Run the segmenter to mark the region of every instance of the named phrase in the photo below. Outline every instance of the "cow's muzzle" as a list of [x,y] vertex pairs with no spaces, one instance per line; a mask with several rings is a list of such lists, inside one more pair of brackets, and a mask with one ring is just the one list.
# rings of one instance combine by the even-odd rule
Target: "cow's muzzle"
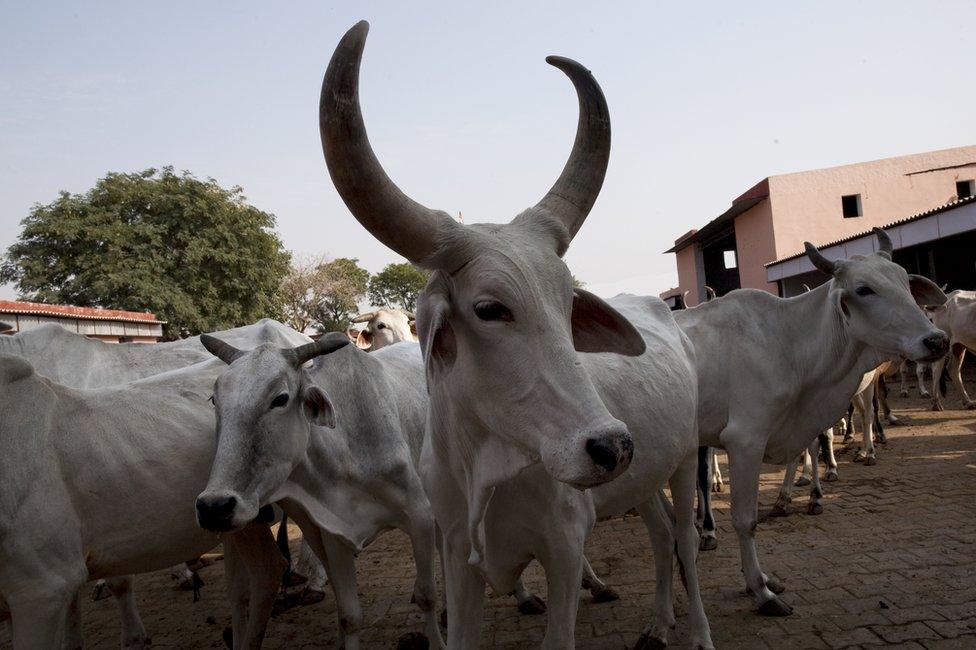
[[920,361],[928,362],[932,362],[942,358],[948,354],[950,341],[948,336],[942,330],[925,338],[922,342],[926,350],[931,353]]
[[233,519],[238,500],[234,496],[214,495],[212,496],[200,496],[196,501],[197,520],[200,527],[204,529],[216,532],[227,532],[234,528]]

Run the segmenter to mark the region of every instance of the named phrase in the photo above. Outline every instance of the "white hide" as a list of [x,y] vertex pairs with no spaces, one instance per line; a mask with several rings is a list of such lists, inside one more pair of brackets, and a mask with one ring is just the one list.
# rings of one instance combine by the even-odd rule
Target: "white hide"
[[352,321],[353,323],[366,322],[367,324],[357,337],[357,347],[374,351],[399,342],[417,342],[417,338],[410,325],[414,318],[410,313],[397,309],[380,309],[376,311],[358,315]]
[[[966,291],[959,290],[949,293],[949,299],[945,305],[929,310],[934,324],[950,336],[949,375],[952,381],[963,397],[963,403],[966,409],[976,409],[976,401],[971,399],[963,384],[961,370],[967,350],[976,350],[976,291]],[[932,363],[932,384],[933,410],[943,410],[942,395],[938,384],[947,360],[944,358]]]

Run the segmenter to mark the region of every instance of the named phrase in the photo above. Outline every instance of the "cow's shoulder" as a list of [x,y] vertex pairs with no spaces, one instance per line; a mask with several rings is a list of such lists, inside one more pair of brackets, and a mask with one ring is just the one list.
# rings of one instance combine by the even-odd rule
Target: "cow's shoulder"
[[14,383],[34,377],[34,370],[31,364],[23,358],[16,356],[4,354],[0,354],[0,385],[7,386]]

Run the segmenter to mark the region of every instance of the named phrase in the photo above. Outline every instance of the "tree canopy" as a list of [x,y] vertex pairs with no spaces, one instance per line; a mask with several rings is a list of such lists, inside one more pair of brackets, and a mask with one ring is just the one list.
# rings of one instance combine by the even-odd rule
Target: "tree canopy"
[[319,265],[313,278],[315,297],[311,314],[312,320],[321,331],[345,331],[349,324],[350,319],[358,309],[358,303],[365,296],[370,276],[369,272],[358,265],[358,258],[339,258]]
[[370,279],[368,289],[368,296],[371,303],[376,306],[385,306],[396,307],[410,311],[415,311],[417,298],[426,285],[430,274],[410,263],[388,264],[388,265]]
[[199,180],[188,172],[176,173],[169,167],[133,173],[109,173],[85,194],[62,193],[52,203],[35,205],[21,224],[23,229],[0,266],[0,282],[14,282],[22,298],[34,301],[152,312],[169,323],[166,336],[173,338],[184,328],[192,333],[229,328],[279,314],[279,286],[288,269],[290,256],[273,230],[275,217],[248,204],[241,188],[222,189],[213,179]]

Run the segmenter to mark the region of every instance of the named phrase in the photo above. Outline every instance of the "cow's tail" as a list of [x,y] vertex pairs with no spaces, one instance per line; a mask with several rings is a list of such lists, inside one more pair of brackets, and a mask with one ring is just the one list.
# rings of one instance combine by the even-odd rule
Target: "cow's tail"
[[942,370],[939,377],[938,389],[941,397],[945,398],[947,394],[947,390],[948,370],[949,362],[944,362],[942,366]]

